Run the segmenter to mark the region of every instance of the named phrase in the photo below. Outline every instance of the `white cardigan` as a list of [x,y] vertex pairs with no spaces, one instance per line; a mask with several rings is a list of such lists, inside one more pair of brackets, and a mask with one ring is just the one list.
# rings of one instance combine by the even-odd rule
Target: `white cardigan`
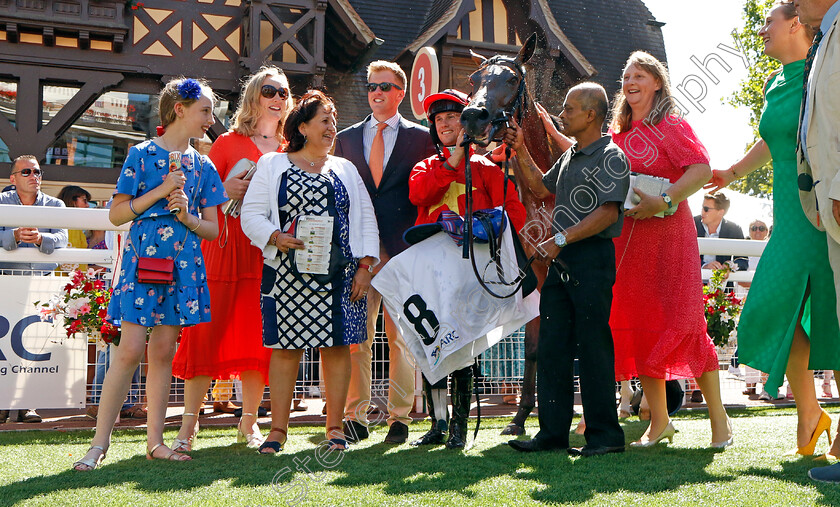
[[[262,249],[264,258],[273,260],[277,255],[277,248],[269,242],[271,235],[282,228],[279,221],[278,194],[282,177],[291,164],[286,153],[268,153],[261,157],[243,200],[240,219],[243,231],[255,246]],[[347,191],[350,200],[349,223],[349,241],[352,254],[355,259],[370,256],[375,258],[375,265],[379,260],[379,233],[373,207],[366,188],[354,165],[342,157],[330,156],[325,163],[325,169],[331,169],[340,179]]]

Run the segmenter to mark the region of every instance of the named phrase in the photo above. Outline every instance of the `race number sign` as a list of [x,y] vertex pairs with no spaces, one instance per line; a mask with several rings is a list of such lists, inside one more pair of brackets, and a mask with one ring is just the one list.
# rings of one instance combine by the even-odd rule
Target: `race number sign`
[[434,49],[430,47],[424,47],[416,54],[412,68],[409,84],[409,90],[411,109],[416,119],[421,120],[426,119],[423,104],[423,100],[430,95],[438,92],[439,82],[439,67],[437,57]]
[[[453,371],[467,366],[481,353],[534,318],[539,314],[539,294],[535,291],[523,299],[520,293],[508,299],[498,299],[491,296],[480,286],[469,260],[462,258],[462,249],[443,231],[412,246],[391,259],[374,278],[372,284],[382,295],[389,314],[398,326],[416,362],[430,382],[435,383]],[[505,280],[510,281],[516,278],[518,271],[509,226],[504,231],[501,258]],[[499,281],[496,265],[490,262],[489,245],[476,243],[475,250],[476,263],[486,282]],[[497,284],[498,291],[505,292]]]
[[75,338],[67,338],[63,327],[60,323],[42,322],[34,303],[39,300],[43,302],[60,293],[70,278],[53,276],[4,276],[0,277],[0,293],[5,294],[0,300],[0,409],[63,408],[84,408],[87,358],[87,339],[80,334]]

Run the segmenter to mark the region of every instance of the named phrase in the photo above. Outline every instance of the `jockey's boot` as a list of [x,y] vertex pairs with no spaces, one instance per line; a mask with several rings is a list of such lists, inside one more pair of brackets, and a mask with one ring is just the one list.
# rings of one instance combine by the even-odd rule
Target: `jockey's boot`
[[452,416],[449,429],[449,436],[446,443],[446,447],[450,449],[462,449],[466,446],[467,436],[467,426],[469,415],[471,398],[473,389],[473,378],[472,367],[463,368],[452,373]]
[[[427,379],[423,375],[423,388],[428,406],[428,410],[431,420],[431,429],[421,437],[411,443],[412,446],[433,445],[439,445],[444,444],[448,427],[448,421],[449,417],[446,402],[446,378],[434,386],[429,383]],[[442,389],[438,389],[438,384],[442,384]],[[442,403],[442,407],[438,406]]]

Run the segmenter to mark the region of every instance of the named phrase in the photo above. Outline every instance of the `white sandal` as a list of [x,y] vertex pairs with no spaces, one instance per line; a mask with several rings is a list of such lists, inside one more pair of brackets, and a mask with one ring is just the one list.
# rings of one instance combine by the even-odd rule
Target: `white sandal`
[[255,422],[252,427],[252,431],[255,427],[257,429],[247,434],[243,432],[241,427],[242,417],[237,426],[237,443],[246,442],[248,448],[257,448],[261,446],[265,440],[262,434],[260,433],[255,414],[251,413],[243,413],[242,416],[255,416]]
[[172,451],[178,453],[191,452],[192,446],[197,438],[197,434],[199,427],[199,421],[196,413],[182,413],[182,422],[184,416],[196,416],[196,420],[193,433],[186,440],[177,438],[174,439],[171,448]]
[[[91,446],[85,456],[94,450],[98,450],[101,452],[94,458],[83,458],[73,463],[72,468],[74,470],[83,472],[95,470],[99,466],[106,456],[106,451],[107,449],[100,446]],[[78,468],[81,466],[86,468]]]

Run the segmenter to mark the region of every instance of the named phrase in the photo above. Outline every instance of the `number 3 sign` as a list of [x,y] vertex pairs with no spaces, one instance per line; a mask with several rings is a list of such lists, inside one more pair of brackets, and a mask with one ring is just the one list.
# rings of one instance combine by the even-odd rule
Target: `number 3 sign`
[[430,95],[438,92],[439,82],[439,69],[438,60],[435,51],[432,47],[424,47],[418,51],[415,57],[411,72],[409,93],[412,111],[416,119],[421,120],[426,119],[425,113],[423,107],[423,100]]

